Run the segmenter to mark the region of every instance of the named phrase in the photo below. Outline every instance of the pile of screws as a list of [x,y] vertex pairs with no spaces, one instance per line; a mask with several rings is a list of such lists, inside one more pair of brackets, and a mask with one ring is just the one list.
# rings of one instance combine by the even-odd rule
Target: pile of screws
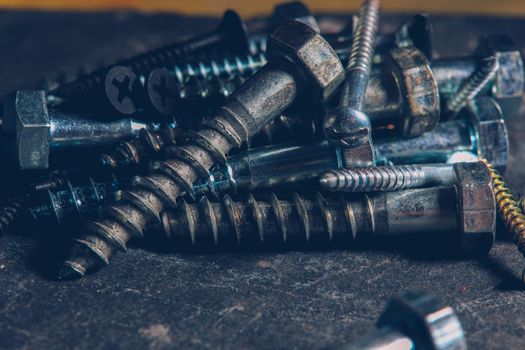
[[482,37],[471,56],[432,59],[432,25],[425,15],[416,15],[392,34],[378,34],[379,0],[365,0],[360,10],[338,33],[321,33],[315,18],[301,2],[279,4],[265,29],[249,35],[240,16],[228,9],[216,30],[181,43],[175,43],[118,62],[62,84],[49,83],[44,90],[18,90],[3,102],[3,145],[13,164],[11,174],[21,186],[1,189],[6,202],[0,214],[0,231],[13,231],[14,226],[35,223],[82,229],[74,239],[70,255],[57,274],[61,278],[79,277],[106,264],[117,251],[125,251],[128,241],[159,232],[175,247],[226,249],[233,248],[301,249],[306,246],[346,246],[356,239],[417,233],[439,233],[443,240],[450,239],[463,254],[483,254],[489,251],[495,238],[497,212],[521,251],[525,253],[525,216],[499,175],[507,167],[508,139],[505,120],[517,114],[524,88],[524,69],[520,52],[505,34]]

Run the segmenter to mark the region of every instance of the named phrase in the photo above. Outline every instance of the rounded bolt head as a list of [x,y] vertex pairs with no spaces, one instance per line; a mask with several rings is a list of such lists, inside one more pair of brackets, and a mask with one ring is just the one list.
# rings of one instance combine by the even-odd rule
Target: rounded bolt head
[[466,350],[467,346],[461,324],[452,308],[444,305],[433,296],[423,291],[414,290],[408,292],[401,296],[393,299],[386,307],[377,324],[377,328],[388,327],[395,328],[410,337],[413,341],[416,349],[451,350]]
[[325,136],[330,142],[346,147],[353,147],[361,145],[367,142],[370,138],[372,127],[369,119],[363,112],[346,108],[348,107],[340,106],[336,108],[328,111],[323,123],[324,123],[323,127]]
[[249,52],[249,44],[248,33],[245,25],[238,13],[229,9],[225,11],[222,20],[219,26],[219,31],[222,32],[226,35],[227,39],[225,42],[229,47],[230,50],[235,53],[241,54]]
[[175,98],[177,86],[176,80],[170,72],[165,68],[161,68],[159,69],[154,69],[148,77],[146,83],[148,96],[151,104],[159,113],[166,115],[171,115],[175,112],[176,102],[176,98]]
[[120,113],[128,115],[138,112],[137,99],[139,93],[140,85],[137,75],[130,68],[122,66],[114,66],[107,72],[105,80],[105,90],[107,98],[112,107]]
[[303,74],[296,74],[296,78],[303,78],[305,81],[298,81],[300,89],[310,92],[314,97],[324,101],[330,97],[344,80],[344,69],[337,55],[325,39],[309,26],[299,21],[292,20],[276,28],[274,32],[270,34],[268,40],[267,59],[275,65],[284,64],[292,65],[294,69],[299,70]]

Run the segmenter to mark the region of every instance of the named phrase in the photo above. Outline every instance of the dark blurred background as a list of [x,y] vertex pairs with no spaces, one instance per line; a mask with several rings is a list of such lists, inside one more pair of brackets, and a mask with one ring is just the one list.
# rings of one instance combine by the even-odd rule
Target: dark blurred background
[[[105,0],[74,1],[68,0],[0,0],[0,7],[51,10],[82,10],[86,11],[101,10],[132,9],[142,11],[164,11],[190,14],[213,15],[220,15],[226,7],[235,8],[242,16],[253,16],[271,12],[274,5],[280,2],[279,0],[254,1],[236,0]],[[525,2],[521,0],[441,0],[437,1],[429,0],[386,0],[382,2],[384,12],[419,12],[440,13],[504,15],[521,16],[525,15]],[[305,4],[314,11],[319,12],[353,11],[357,9],[361,1],[357,0],[306,0]]]

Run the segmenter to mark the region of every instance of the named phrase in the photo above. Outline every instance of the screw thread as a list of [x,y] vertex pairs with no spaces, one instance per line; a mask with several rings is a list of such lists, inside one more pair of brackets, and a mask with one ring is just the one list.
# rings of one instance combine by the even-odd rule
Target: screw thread
[[25,205],[26,200],[23,196],[19,198],[15,198],[11,199],[7,205],[0,209],[0,234],[6,233],[10,227],[11,227],[19,216],[21,211]]
[[66,219],[71,220],[75,218],[79,220],[85,216],[94,213],[101,204],[118,198],[118,194],[122,183],[114,174],[108,174],[109,178],[102,181],[97,180],[90,176],[84,176],[80,179],[72,180],[69,174],[62,172],[60,183],[47,189],[44,196],[36,196],[31,207],[27,209],[30,218],[34,220],[40,220],[50,218],[55,222],[61,223]]
[[265,55],[263,53],[259,53],[255,55],[236,56],[229,58],[225,58],[221,60],[213,60],[194,63],[189,63],[182,65],[176,65],[170,70],[176,78],[178,83],[182,84],[186,83],[189,78],[195,77],[201,80],[207,80],[216,77],[223,79],[238,77],[246,77],[251,75],[260,68],[267,62]]
[[352,44],[351,52],[347,70],[360,69],[368,73],[370,72],[374,51],[374,44],[379,20],[380,0],[365,0],[359,11],[359,18]]
[[425,174],[421,166],[413,165],[401,165],[399,166],[384,166],[334,170],[328,172],[320,178],[320,183],[323,188],[332,191],[344,190],[350,192],[365,192],[388,191],[393,191],[412,188],[421,186],[425,181]]
[[117,146],[112,153],[102,154],[100,159],[103,166],[113,169],[118,169],[130,167],[142,167],[155,158],[170,145],[174,145],[177,137],[178,130],[169,126],[164,125],[160,131],[151,131],[143,128],[136,137],[128,141],[124,141]]
[[510,234],[522,255],[525,257],[525,216],[510,191],[499,172],[493,168],[491,164],[485,159],[479,159],[488,167],[493,184],[493,189],[500,218],[504,224],[509,234]]
[[229,79],[228,78],[212,77],[211,80],[202,80],[196,77],[192,77],[184,83],[177,84],[174,93],[174,97],[182,101],[198,101],[203,99],[207,99],[215,97],[226,97],[233,93],[244,81],[244,79],[240,77],[236,77]]
[[258,201],[250,194],[245,201],[234,201],[228,196],[224,196],[221,202],[214,203],[203,197],[197,204],[190,204],[182,199],[174,211],[167,211],[162,214],[163,226],[169,237],[178,241],[186,241],[196,246],[209,244],[214,245],[267,245],[317,242],[352,241],[360,234],[374,234],[372,203],[366,193],[349,200],[339,197],[324,198],[319,192],[313,200],[303,198],[299,193],[294,193],[289,200],[282,200],[272,193],[267,201]]
[[491,81],[493,80],[499,68],[499,64],[497,58],[492,56],[483,60],[481,64],[462,85],[458,92],[447,102],[447,109],[450,114],[455,114],[458,112],[478,95],[481,90]]
[[232,121],[220,117],[203,119],[203,129],[192,133],[184,146],[176,147],[172,158],[165,161],[153,163],[149,175],[135,178],[134,188],[121,193],[122,199],[114,204],[103,207],[98,220],[86,222],[84,233],[76,242],[70,257],[64,264],[58,277],[64,278],[84,275],[89,268],[100,266],[108,263],[111,256],[118,250],[125,251],[127,242],[131,239],[142,237],[145,227],[150,224],[160,224],[160,213],[168,207],[176,205],[177,198],[184,193],[191,193],[193,183],[199,178],[204,178],[208,176],[208,171],[214,163],[224,161],[227,153],[231,148],[240,146],[243,138],[236,129]]

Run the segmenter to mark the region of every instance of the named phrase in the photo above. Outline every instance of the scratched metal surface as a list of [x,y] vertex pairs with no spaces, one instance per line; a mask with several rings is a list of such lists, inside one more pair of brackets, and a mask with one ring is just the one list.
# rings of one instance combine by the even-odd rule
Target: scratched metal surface
[[[60,283],[50,278],[61,244],[54,231],[44,228],[34,234],[45,239],[12,236],[0,237],[0,348],[86,348],[90,349],[141,348],[159,349],[176,348],[255,348],[259,349],[288,348],[293,349],[320,348],[349,341],[362,335],[371,328],[390,296],[412,287],[430,289],[457,310],[472,349],[517,349],[525,346],[525,294],[518,277],[525,262],[510,242],[501,237],[486,259],[468,260],[447,256],[445,247],[411,238],[396,242],[385,241],[348,250],[326,251],[202,255],[164,252],[135,248],[113,259],[111,267],[79,281]],[[61,70],[72,72],[79,66],[92,67],[187,35],[195,28],[204,31],[214,26],[214,20],[187,20],[172,15],[106,14],[45,14],[0,12],[0,96],[16,88],[31,86],[43,75],[52,75]],[[437,49],[443,55],[467,53],[474,47],[476,36],[483,32],[519,33],[525,31],[525,22],[517,20],[480,18],[470,19],[434,17]],[[525,179],[522,168],[524,148],[520,141],[525,133],[522,115],[509,123],[513,151],[507,178],[517,192],[525,190]],[[400,19],[389,17],[383,21],[383,29],[392,29]],[[525,48],[525,36],[514,36]]]

